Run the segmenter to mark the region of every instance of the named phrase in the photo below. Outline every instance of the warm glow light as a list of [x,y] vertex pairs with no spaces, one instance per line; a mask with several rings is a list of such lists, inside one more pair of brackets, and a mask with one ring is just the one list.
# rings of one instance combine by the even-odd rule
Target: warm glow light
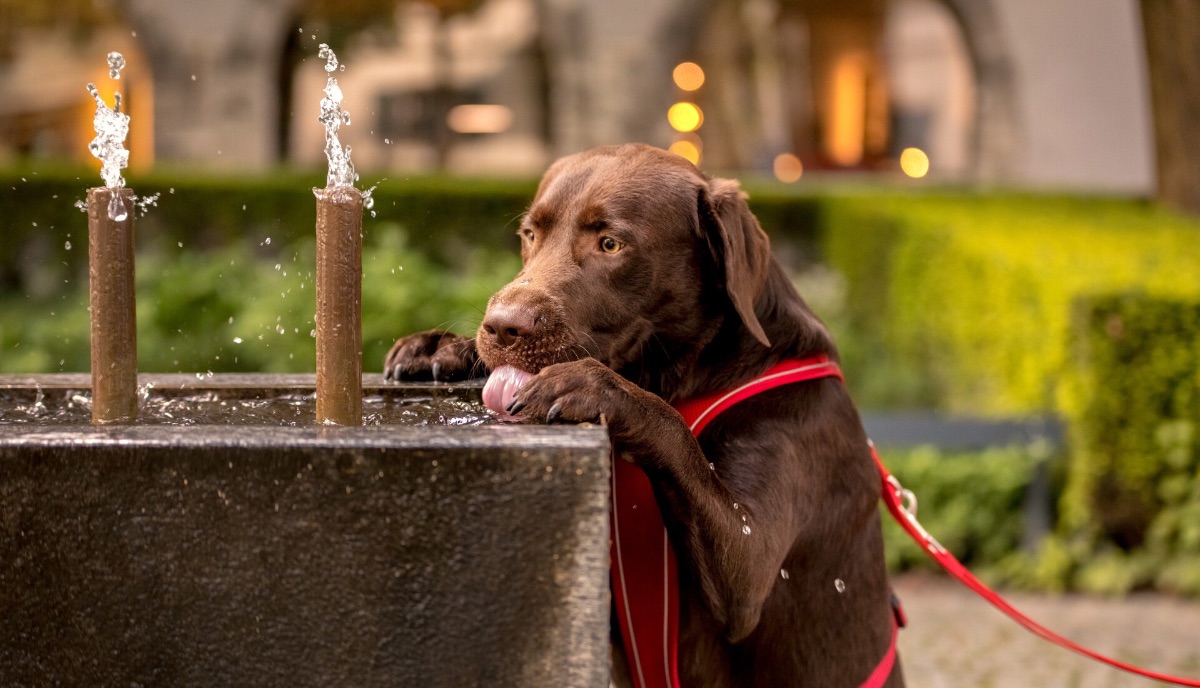
[[800,158],[793,154],[789,153],[782,153],[775,157],[773,164],[773,170],[776,177],[780,182],[791,183],[798,181],[801,177],[803,173],[803,166]]
[[699,165],[700,155],[700,151],[697,145],[691,141],[687,140],[678,140],[671,144],[669,151],[678,155],[686,159],[695,165]]
[[679,102],[671,106],[668,112],[668,121],[675,130],[682,132],[691,132],[699,128],[703,122],[703,114],[699,107],[693,103],[687,102]]
[[705,80],[705,75],[703,70],[700,66],[693,62],[683,62],[675,67],[673,71],[673,79],[676,85],[681,89],[685,91],[694,91],[700,88],[703,84]]
[[917,148],[910,147],[903,150],[900,157],[900,165],[903,172],[910,177],[915,178],[922,178],[928,173],[930,165],[929,159],[925,152]]
[[511,127],[514,117],[512,110],[504,105],[473,104],[466,104],[452,107],[447,115],[447,126],[456,133],[469,134],[493,134],[505,132]]
[[862,161],[864,153],[864,139],[866,112],[866,75],[864,61],[861,55],[850,53],[839,58],[833,67],[832,80],[831,117],[828,125],[826,151],[835,162],[843,166],[854,166]]

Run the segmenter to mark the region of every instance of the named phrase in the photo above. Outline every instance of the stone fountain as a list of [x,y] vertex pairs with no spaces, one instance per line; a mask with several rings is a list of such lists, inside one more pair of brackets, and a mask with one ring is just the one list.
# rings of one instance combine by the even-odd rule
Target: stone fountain
[[[113,311],[95,292],[127,288],[108,279],[129,280],[128,297],[117,310],[130,332],[107,327],[94,342],[112,342],[108,362],[93,362],[93,375],[0,376],[0,625],[0,685],[243,686],[607,686],[609,670],[608,504],[609,441],[603,428],[526,426],[498,423],[481,407],[479,384],[385,384],[380,374],[362,375],[357,324],[354,285],[341,287],[332,312],[343,314],[334,355],[341,368],[310,375],[136,375],[136,362],[121,368],[118,393],[134,398],[100,410],[110,363],[137,351],[132,332],[132,193],[120,183],[89,192],[89,231],[120,250],[92,254],[93,316]],[[318,191],[317,227],[336,228],[345,240],[331,250],[354,252],[365,198],[347,182]],[[342,397],[326,415],[319,393],[324,385]]]

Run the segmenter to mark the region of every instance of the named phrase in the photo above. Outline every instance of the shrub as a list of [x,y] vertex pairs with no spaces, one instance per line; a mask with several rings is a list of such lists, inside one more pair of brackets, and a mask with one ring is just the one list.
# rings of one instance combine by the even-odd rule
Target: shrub
[[[148,372],[313,372],[315,364],[313,275],[315,250],[312,236],[289,242],[242,240],[224,248],[199,253],[182,249],[139,252],[136,269],[139,369]],[[372,227],[372,241],[364,247],[363,318],[364,371],[380,371],[384,354],[397,336],[432,327],[445,327],[464,334],[474,332],[488,295],[517,273],[519,259],[514,253],[485,248],[464,251],[456,260],[461,266],[446,266],[408,243],[407,232],[391,224]],[[66,292],[41,301],[19,294],[0,298],[0,371],[13,373],[86,371],[90,368],[86,280],[72,282]]]
[[[830,198],[822,222],[822,240],[828,262],[847,276],[847,310],[853,331],[870,343],[863,347],[869,356],[890,360],[890,367],[919,371],[898,404],[933,405],[960,412],[1008,415],[1056,409],[1058,384],[1065,369],[1070,331],[1071,304],[1078,297],[1134,288],[1160,296],[1200,296],[1200,225],[1136,201],[1016,196],[944,195]],[[857,365],[880,365],[875,361],[846,361],[854,379]]]
[[1086,299],[1077,304],[1071,379],[1063,395],[1064,409],[1073,419],[1072,450],[1062,502],[1064,536],[1081,541],[1077,581],[1082,587],[1118,592],[1147,583],[1200,595],[1200,578],[1192,567],[1200,558],[1200,301],[1161,299],[1138,293]]
[[[1017,551],[1026,527],[1023,512],[1025,497],[1039,462],[1051,460],[1044,446],[996,448],[982,451],[946,453],[929,447],[906,450],[880,449],[881,457],[890,472],[917,495],[919,502],[918,516],[923,524],[945,547],[966,564],[986,571],[994,568]],[[894,571],[938,567],[894,521],[886,509],[880,509],[884,521],[885,551],[889,567]]]

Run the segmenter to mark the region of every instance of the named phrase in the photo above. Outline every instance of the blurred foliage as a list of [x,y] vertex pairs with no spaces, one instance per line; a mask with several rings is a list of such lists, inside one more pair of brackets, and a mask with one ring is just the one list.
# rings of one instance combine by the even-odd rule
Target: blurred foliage
[[1064,410],[1073,421],[1072,450],[1062,502],[1062,530],[1073,565],[1063,570],[1080,588],[1116,593],[1149,585],[1200,595],[1200,573],[1193,568],[1200,558],[1200,300],[1159,299],[1137,292],[1083,300],[1077,306],[1069,383],[1064,389]]
[[[218,249],[200,252],[180,248],[139,252],[136,269],[139,369],[148,372],[311,372],[315,367],[313,266],[315,258],[314,238],[306,237],[285,241],[243,240]],[[364,370],[380,371],[383,357],[397,336],[421,329],[441,327],[472,335],[488,296],[510,279],[520,267],[516,254],[481,248],[467,250],[454,266],[441,265],[409,243],[405,230],[390,222],[367,229],[373,239],[363,249],[363,340]],[[68,290],[44,300],[14,294],[0,300],[0,372],[30,372],[87,371],[89,367],[87,279],[71,280]]]
[[[1200,471],[1197,448],[1200,402],[1200,224],[1137,201],[993,195],[831,198],[820,217],[826,257],[844,281],[843,306],[830,321],[841,340],[848,380],[859,398],[896,406],[937,407],[957,413],[1003,415],[1055,412],[1067,421],[1070,443],[1059,532],[1033,552],[1018,553],[1000,562],[994,574],[1012,584],[1053,590],[1076,589],[1114,594],[1149,586],[1200,595]],[[951,523],[932,530],[955,532]]]
[[[918,516],[925,527],[953,554],[981,575],[995,579],[1002,566],[1018,550],[1025,529],[1024,508],[1025,496],[1040,462],[1052,460],[1045,446],[1036,445],[1028,447],[1005,447],[973,452],[942,452],[933,448],[898,450],[880,447],[881,458],[891,473],[919,497]],[[885,551],[889,568],[893,571],[920,569],[941,570],[881,506],[884,523]]]
[[1055,410],[1070,341],[1072,303],[1079,297],[1130,289],[1163,296],[1200,296],[1200,224],[1137,201],[1097,198],[933,194],[921,196],[836,197],[823,205],[821,235],[828,263],[846,277],[845,321],[857,348],[845,351],[847,371],[884,371],[891,390],[890,405],[936,407],[955,412],[1006,415]]

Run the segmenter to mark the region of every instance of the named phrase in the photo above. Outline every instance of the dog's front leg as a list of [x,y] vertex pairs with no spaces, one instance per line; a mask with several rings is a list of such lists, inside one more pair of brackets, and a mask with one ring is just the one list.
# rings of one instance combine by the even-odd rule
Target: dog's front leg
[[659,397],[640,388],[592,358],[546,367],[517,393],[509,411],[534,420],[549,422],[606,422],[617,453],[645,469],[662,503],[670,505],[663,515],[679,558],[694,573],[711,614],[725,626],[727,639],[734,643],[746,637],[758,624],[762,608],[776,577],[774,573],[795,539],[794,524],[785,522],[786,509],[774,508],[765,498],[739,503],[718,475],[678,413]]

